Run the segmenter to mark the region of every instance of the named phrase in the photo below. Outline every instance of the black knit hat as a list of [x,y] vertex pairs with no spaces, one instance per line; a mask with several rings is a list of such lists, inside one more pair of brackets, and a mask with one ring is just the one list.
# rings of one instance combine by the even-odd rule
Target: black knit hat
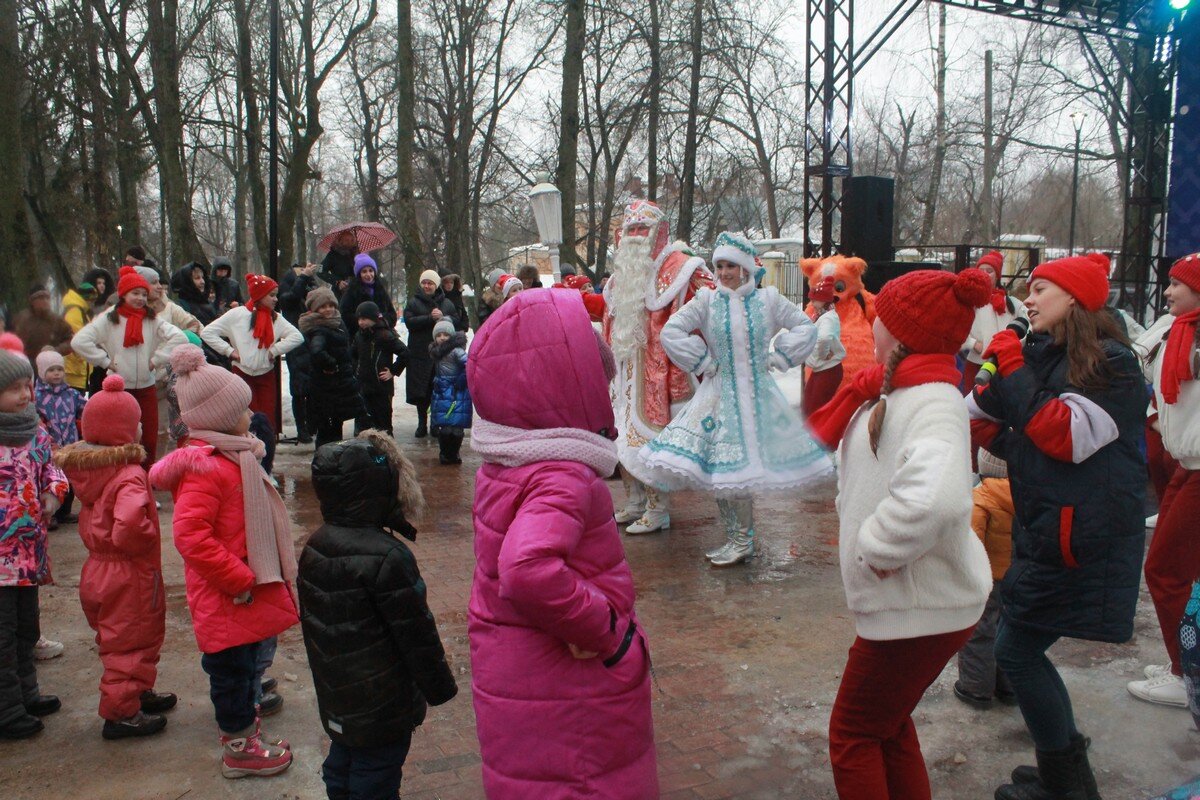
[[366,301],[358,305],[355,316],[359,319],[369,319],[373,321],[381,318],[381,313],[377,304],[370,301]]

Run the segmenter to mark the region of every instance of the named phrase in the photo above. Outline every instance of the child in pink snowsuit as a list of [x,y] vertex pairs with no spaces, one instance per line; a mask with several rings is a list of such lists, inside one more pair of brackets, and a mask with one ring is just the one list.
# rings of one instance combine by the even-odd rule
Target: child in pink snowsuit
[[495,312],[473,342],[467,371],[478,414],[471,445],[485,460],[477,475],[474,511],[476,567],[469,610],[469,631],[475,707],[485,790],[490,800],[642,799],[659,797],[651,712],[648,646],[634,611],[634,586],[613,516],[612,498],[605,481],[617,465],[614,419],[607,385],[615,370],[610,352],[598,341],[578,291],[534,290],[517,294]]
[[162,574],[159,518],[147,474],[141,466],[147,454],[139,442],[141,413],[137,400],[124,390],[124,379],[112,373],[103,380],[103,388],[86,403],[81,420],[84,439],[58,450],[54,461],[65,471],[82,503],[78,532],[89,553],[80,578],[80,601],[89,625],[95,630],[98,653],[104,669],[100,682],[100,715],[105,721],[101,735],[108,740],[156,734],[166,728],[167,720],[160,713],[176,706],[175,694],[153,692],[165,630],[165,601]]

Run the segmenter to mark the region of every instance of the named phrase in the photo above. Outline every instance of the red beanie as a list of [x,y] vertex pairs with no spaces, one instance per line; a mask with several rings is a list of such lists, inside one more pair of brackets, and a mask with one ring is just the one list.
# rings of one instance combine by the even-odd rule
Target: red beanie
[[107,376],[102,383],[102,391],[93,394],[84,407],[81,422],[83,438],[89,443],[98,445],[115,446],[138,442],[138,429],[141,418],[141,411],[136,399],[126,391],[123,378],[115,373]]
[[267,295],[278,286],[277,282],[271,278],[265,275],[257,274],[246,274],[246,281],[249,293],[250,303],[256,303]]
[[975,310],[986,304],[991,296],[991,282],[981,270],[970,268],[958,274],[937,270],[919,270],[908,273],[885,284],[875,301],[877,315],[891,334],[912,353],[929,354],[933,353],[954,354],[960,350],[967,338],[975,318]]
[[1042,279],[1052,282],[1074,297],[1083,308],[1089,311],[1099,311],[1108,300],[1110,259],[1102,253],[1089,253],[1084,255],[1064,258],[1045,262],[1033,270],[1029,282]]
[[993,250],[980,257],[975,266],[978,267],[990,266],[997,275],[1001,274],[1003,267],[1004,259],[1002,254],[998,251]]
[[124,266],[120,268],[117,289],[118,295],[122,297],[134,289],[142,289],[149,293],[150,287],[146,279],[140,275],[134,267],[130,266]]
[[1194,291],[1200,294],[1200,253],[1195,253],[1184,257],[1175,262],[1169,273],[1170,277],[1184,284]]

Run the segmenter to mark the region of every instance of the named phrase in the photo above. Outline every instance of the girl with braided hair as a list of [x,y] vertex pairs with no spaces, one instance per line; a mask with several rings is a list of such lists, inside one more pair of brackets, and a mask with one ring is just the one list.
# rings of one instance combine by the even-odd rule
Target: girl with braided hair
[[812,431],[828,446],[839,446],[840,562],[847,599],[857,631],[830,719],[830,757],[839,798],[930,800],[930,784],[911,714],[929,686],[968,638],[981,615],[992,584],[987,554],[971,528],[970,435],[966,408],[957,389],[960,377],[954,359],[980,306],[987,302],[991,284],[982,273],[971,268],[958,275],[934,270],[915,271],[889,282],[876,298],[875,366],[862,370],[809,420]]

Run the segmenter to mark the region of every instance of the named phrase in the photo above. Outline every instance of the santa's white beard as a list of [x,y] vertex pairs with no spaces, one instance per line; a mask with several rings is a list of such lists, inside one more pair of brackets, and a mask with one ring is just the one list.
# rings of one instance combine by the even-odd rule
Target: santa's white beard
[[612,350],[617,361],[632,359],[646,343],[645,325],[647,284],[652,278],[653,261],[650,256],[651,241],[649,237],[623,236],[614,260],[611,312],[612,320]]

